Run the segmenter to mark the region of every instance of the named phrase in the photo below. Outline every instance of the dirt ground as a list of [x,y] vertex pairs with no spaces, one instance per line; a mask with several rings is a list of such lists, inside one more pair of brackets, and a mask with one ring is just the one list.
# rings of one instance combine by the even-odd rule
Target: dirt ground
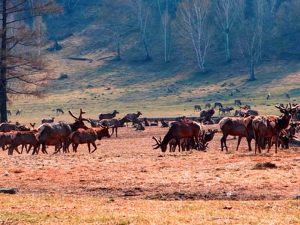
[[[248,151],[246,147],[246,141],[242,140],[241,148],[238,152],[234,151],[237,140],[229,140],[228,144],[230,148],[229,153],[220,152],[220,134],[218,134],[210,144],[207,152],[200,151],[165,153],[152,149],[153,141],[151,136],[163,136],[168,129],[152,127],[143,132],[135,131],[131,128],[120,128],[118,138],[104,139],[98,142],[98,148],[93,154],[89,154],[86,146],[82,145],[77,153],[40,155],[36,156],[15,154],[11,157],[7,156],[7,152],[0,151],[0,187],[18,187],[20,195],[35,194],[57,194],[73,196],[100,197],[118,199],[151,200],[290,200],[300,193],[300,148],[292,148],[288,150],[279,150],[278,154],[274,154],[274,149],[269,153],[258,155]],[[277,168],[271,169],[253,169],[258,162],[271,162],[276,164]],[[47,152],[53,152],[52,148]]]

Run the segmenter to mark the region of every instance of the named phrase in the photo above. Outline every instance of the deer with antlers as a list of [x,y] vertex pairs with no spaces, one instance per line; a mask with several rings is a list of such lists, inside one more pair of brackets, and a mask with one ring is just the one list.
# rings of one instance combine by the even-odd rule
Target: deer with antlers
[[268,153],[270,149],[272,137],[274,137],[275,141],[275,153],[277,153],[277,150],[280,132],[288,127],[290,123],[292,116],[296,111],[298,107],[298,105],[292,107],[291,104],[290,104],[285,107],[276,105],[275,107],[279,109],[282,114],[281,116],[272,116],[274,115],[266,116],[256,116],[252,121],[255,140],[255,155],[258,147],[258,152],[261,153],[261,146],[263,146],[263,142],[268,139]]
[[203,132],[203,128],[202,125],[196,122],[192,121],[180,121],[182,122],[177,122],[173,123],[169,130],[163,139],[163,140],[153,137],[156,143],[157,144],[153,145],[154,149],[156,149],[161,148],[162,152],[166,152],[168,144],[170,140],[175,139],[177,143],[176,145],[179,146],[179,152],[180,150],[180,139],[185,138],[192,138],[194,139],[196,143],[198,143],[201,132]]
[[70,124],[68,124],[64,122],[59,122],[47,123],[43,124],[37,129],[38,131],[36,135],[37,141],[38,139],[38,144],[35,148],[33,154],[38,154],[38,149],[39,145],[42,145],[42,151],[43,153],[47,153],[46,149],[46,145],[50,145],[55,146],[55,153],[59,152],[62,147],[64,152],[68,152],[67,151],[68,138],[71,133],[81,128],[86,129],[88,129],[84,123],[84,121],[90,121],[86,119],[81,116],[86,113],[81,110],[80,108],[80,113],[78,117],[77,117],[70,111],[69,110],[69,114],[74,118],[75,122]]

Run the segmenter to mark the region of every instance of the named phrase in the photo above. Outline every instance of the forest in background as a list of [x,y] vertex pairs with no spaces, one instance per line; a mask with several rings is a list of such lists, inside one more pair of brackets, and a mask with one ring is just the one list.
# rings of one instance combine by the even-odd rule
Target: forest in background
[[[19,8],[10,19],[17,18],[16,25],[22,25],[19,33],[13,31],[11,23],[9,34],[14,33],[15,37],[9,41],[8,45],[13,57],[18,57],[17,61],[7,61],[7,74],[8,99],[10,104],[8,108],[14,110],[21,109],[28,112],[28,116],[33,117],[42,112],[50,116],[54,107],[75,109],[82,106],[87,107],[94,114],[102,107],[106,112],[117,108],[122,111],[135,110],[142,104],[142,110],[155,115],[160,115],[167,108],[170,115],[186,114],[186,110],[195,105],[218,100],[230,106],[234,99],[241,99],[243,103],[253,105],[260,108],[265,112],[272,112],[274,104],[290,101],[297,101],[300,95],[298,72],[300,68],[299,59],[300,20],[298,11],[300,4],[298,0],[170,0],[60,0],[56,1],[32,0],[6,1],[24,7],[21,14]],[[26,95],[36,95],[48,99],[27,98]],[[270,101],[266,103],[266,96],[270,92],[272,97]]]
[[67,38],[74,33],[82,31],[87,24],[97,26],[99,29],[93,47],[107,47],[115,52],[117,60],[126,59],[150,61],[155,60],[162,63],[192,61],[196,71],[206,73],[221,65],[235,61],[248,68],[250,81],[255,79],[255,68],[265,61],[285,59],[300,59],[298,42],[300,35],[300,16],[299,11],[300,1],[296,0],[217,0],[213,1],[203,0],[119,0],[112,1],[106,0],[99,1],[66,0],[58,2],[64,6],[64,13],[59,15],[51,16],[46,19],[48,38],[61,40]]

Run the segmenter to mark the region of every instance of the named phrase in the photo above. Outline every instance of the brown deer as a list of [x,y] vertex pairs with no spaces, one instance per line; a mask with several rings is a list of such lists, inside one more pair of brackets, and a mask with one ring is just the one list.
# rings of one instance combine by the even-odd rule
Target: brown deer
[[[87,129],[89,129],[85,126],[84,121],[90,121],[88,120],[83,118],[82,115],[86,113],[81,110],[80,108],[80,113],[78,117],[74,116],[74,114],[70,111],[69,110],[69,114],[74,118],[75,122],[70,124],[68,124],[64,122],[58,122],[42,124],[38,129],[38,131],[36,135],[39,145],[42,145],[42,152],[47,153],[46,149],[46,145],[52,145],[56,146],[55,153],[57,153],[63,146],[63,151],[67,153],[67,143],[69,135],[74,131],[75,131],[80,128]],[[39,146],[36,146],[33,152],[33,154],[37,154],[38,153],[37,148]]]
[[[4,150],[6,150],[6,146],[8,146],[12,144],[12,142],[13,132],[0,132],[0,147]],[[19,154],[21,153],[17,150],[17,151]]]
[[270,149],[272,137],[276,138],[275,139],[275,153],[277,153],[277,149],[278,145],[279,137],[280,132],[288,127],[290,123],[292,115],[295,113],[298,106],[293,107],[289,103],[285,108],[281,106],[276,106],[278,105],[274,106],[279,109],[282,114],[281,116],[256,116],[253,120],[252,124],[253,124],[254,135],[255,139],[255,155],[257,150],[257,148],[259,153],[261,153],[261,146],[263,146],[264,140],[268,140],[269,144],[268,145],[268,153]]
[[251,141],[254,137],[252,128],[252,124],[250,120],[252,119],[252,117],[244,118],[238,118],[224,117],[219,123],[220,128],[223,134],[222,138],[221,139],[221,148],[222,152],[225,146],[226,151],[228,151],[226,140],[229,135],[234,136],[238,136],[238,143],[236,148],[236,152],[238,150],[242,137],[246,137],[249,151],[251,151]]
[[19,131],[28,131],[31,129],[29,128],[24,125],[22,125],[18,123],[1,123],[0,126],[0,132],[4,132]]
[[200,112],[200,121],[203,123],[209,123],[213,124],[214,122],[212,120],[212,116],[214,115],[215,111],[213,108],[212,109],[204,110]]
[[[100,140],[104,137],[108,137],[109,138],[110,136],[108,127],[95,128],[83,129],[81,128],[71,133],[70,138],[71,144],[72,142],[73,151],[76,152],[79,145],[80,144],[87,144],[88,146],[89,153],[93,153],[97,148],[95,141],[98,139],[99,140]],[[91,144],[92,144],[94,148],[91,152]]]
[[107,127],[112,128],[112,132],[111,135],[112,137],[115,132],[115,136],[118,137],[118,129],[119,127],[123,127],[125,123],[125,122],[129,122],[130,121],[126,119],[128,118],[123,117],[125,118],[119,119],[112,119],[108,120],[108,119],[100,121],[99,124],[99,125],[103,127]]
[[192,121],[184,121],[180,122],[174,122],[165,136],[162,141],[158,140],[154,137],[153,138],[156,142],[156,144],[152,146],[156,149],[161,148],[162,152],[166,152],[167,148],[167,146],[170,140],[175,139],[179,148],[179,152],[180,150],[180,139],[185,138],[193,138],[197,144],[201,133],[203,130],[202,125],[196,122]]
[[138,117],[143,114],[139,111],[136,112],[138,113],[130,113],[124,116],[126,117],[123,117],[132,122],[133,122],[137,121]]
[[202,109],[200,105],[194,105],[194,111],[196,112],[200,112]]
[[22,148],[21,153],[23,152],[24,146],[29,145],[29,148],[26,147],[26,151],[28,154],[32,147],[34,147],[38,145],[38,142],[35,135],[36,133],[36,131],[19,131],[17,132],[13,132],[11,136],[12,142],[10,146],[9,145],[8,155],[13,155],[13,150],[15,150],[19,153],[20,153],[18,150],[18,146],[22,145]]
[[116,110],[115,110],[111,113],[102,113],[98,115],[100,121],[104,119],[113,119],[113,118],[117,116],[115,115],[120,113]]

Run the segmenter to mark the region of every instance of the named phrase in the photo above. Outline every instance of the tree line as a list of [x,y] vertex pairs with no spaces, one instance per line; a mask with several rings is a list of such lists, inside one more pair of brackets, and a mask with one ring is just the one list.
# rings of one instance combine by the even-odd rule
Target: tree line
[[[255,69],[264,59],[276,57],[289,51],[296,49],[300,31],[300,15],[298,11],[300,4],[299,0],[160,0],[101,0],[101,9],[92,13],[99,13],[99,26],[103,31],[98,39],[108,39],[110,46],[113,46],[117,60],[122,60],[128,48],[135,48],[137,52],[143,53],[145,62],[153,60],[155,50],[164,64],[175,61],[179,51],[186,57],[192,61],[201,73],[206,73],[212,60],[217,58],[226,63],[238,61],[248,67],[250,81],[256,79]],[[67,15],[86,5],[95,3],[97,0],[59,0],[60,6],[53,0],[0,0],[0,39],[1,43],[0,60],[0,115],[1,121],[7,121],[7,102],[15,95],[41,95],[42,88],[51,78],[51,74],[42,56],[43,47],[53,33],[47,33],[47,26],[52,21],[46,15],[59,13]]]
[[[136,42],[144,52],[145,60],[152,60],[151,52],[160,47],[164,63],[170,62],[175,48],[189,48],[193,52],[185,53],[193,57],[195,64],[200,72],[205,73],[212,55],[222,56],[224,62],[229,63],[235,59],[244,63],[248,68],[250,81],[256,79],[255,69],[263,59],[276,56],[285,51],[285,46],[289,40],[293,45],[299,34],[299,10],[300,2],[295,0],[181,0],[113,0],[103,0],[103,17],[101,24],[111,36],[115,46],[117,59],[122,59],[122,43],[125,47],[131,39],[130,34],[136,33]],[[161,40],[159,46],[151,45],[151,39],[156,38]]]

